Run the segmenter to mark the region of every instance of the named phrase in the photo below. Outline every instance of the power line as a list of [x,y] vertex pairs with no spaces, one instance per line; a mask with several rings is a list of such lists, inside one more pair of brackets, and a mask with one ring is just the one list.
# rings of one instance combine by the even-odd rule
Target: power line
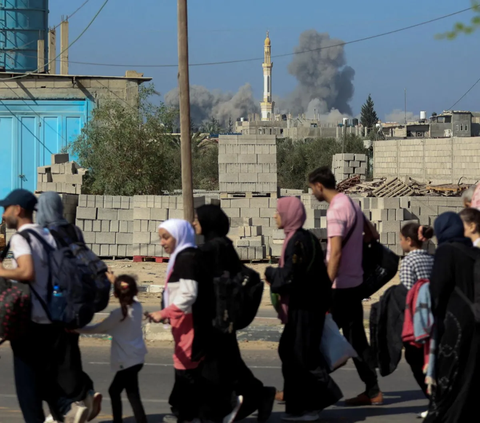
[[480,81],[480,77],[462,96],[447,110],[453,110],[456,105],[467,96]]
[[[327,49],[349,45],[362,42],[405,31],[430,24],[442,20],[461,14],[476,8],[476,6],[472,6],[449,14],[394,30],[350,41],[313,49],[298,51],[297,52],[272,55],[272,58],[280,58],[319,51]],[[148,64],[117,64],[92,62],[74,61],[69,61],[70,63],[94,66],[117,67],[162,68],[174,68],[178,67],[178,64],[160,64],[156,65]],[[188,66],[192,67],[223,65],[259,61],[264,60],[264,57],[256,57],[254,58],[233,60],[212,62],[197,63],[193,63]]]
[[[100,14],[110,0],[105,0],[101,7],[83,31],[75,38],[73,42],[62,51],[60,53],[57,57],[48,62],[44,67],[48,67],[51,63],[55,62],[58,58],[62,56],[64,52],[71,48],[88,30]],[[12,80],[21,79],[36,73],[41,69],[39,68],[34,71],[26,73],[27,74],[17,76],[9,78],[4,78],[3,81],[7,81]]]

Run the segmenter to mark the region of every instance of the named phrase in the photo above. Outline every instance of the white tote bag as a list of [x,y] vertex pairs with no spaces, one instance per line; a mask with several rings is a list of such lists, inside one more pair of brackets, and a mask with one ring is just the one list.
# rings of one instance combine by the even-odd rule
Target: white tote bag
[[356,352],[340,331],[337,325],[333,319],[330,313],[326,315],[320,348],[321,352],[327,363],[331,372],[332,372],[346,364],[350,358],[355,358],[358,356]]

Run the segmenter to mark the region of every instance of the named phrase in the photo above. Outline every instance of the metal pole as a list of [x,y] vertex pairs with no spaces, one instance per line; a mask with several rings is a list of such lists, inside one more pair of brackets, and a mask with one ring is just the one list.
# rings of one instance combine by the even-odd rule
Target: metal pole
[[404,102],[405,118],[405,125],[407,125],[407,91],[405,87],[404,94]]
[[190,130],[190,106],[189,83],[189,74],[188,37],[188,25],[187,0],[178,0],[178,58],[179,62],[178,67],[179,96],[180,110],[181,148],[182,182],[182,189],[184,208],[184,219],[193,223],[194,219],[193,192],[192,169],[191,143]]

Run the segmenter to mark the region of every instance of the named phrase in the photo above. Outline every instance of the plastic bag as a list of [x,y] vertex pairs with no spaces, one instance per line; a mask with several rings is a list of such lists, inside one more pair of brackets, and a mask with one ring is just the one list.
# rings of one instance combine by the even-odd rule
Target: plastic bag
[[330,314],[327,314],[325,320],[320,348],[321,352],[327,363],[331,372],[332,372],[346,364],[350,358],[355,358],[358,356],[356,352],[340,331],[337,325]]

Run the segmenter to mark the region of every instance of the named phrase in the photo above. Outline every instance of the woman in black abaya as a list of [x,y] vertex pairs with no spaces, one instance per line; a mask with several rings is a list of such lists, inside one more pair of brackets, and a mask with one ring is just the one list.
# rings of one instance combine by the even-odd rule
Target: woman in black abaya
[[435,231],[439,245],[435,257],[430,286],[433,313],[437,330],[435,356],[435,380],[428,414],[425,423],[460,423],[478,420],[478,403],[480,396],[480,330],[475,320],[474,305],[479,308],[480,304],[475,304],[475,291],[480,292],[479,280],[474,279],[474,255],[480,253],[472,248],[471,241],[464,237],[464,228],[461,218],[452,211],[439,216],[435,222]]
[[[214,329],[211,345],[204,360],[203,375],[209,385],[210,396],[212,405],[207,413],[210,420],[226,422],[236,420],[241,420],[258,410],[258,421],[262,423],[267,421],[271,414],[276,393],[276,389],[271,387],[264,387],[263,383],[257,379],[243,361],[238,344],[236,332],[224,334]],[[229,219],[219,206],[211,205],[206,205],[197,209],[197,218],[194,224],[197,234],[205,236],[205,243],[200,248],[215,278],[227,271],[234,276],[242,270],[242,264],[233,246],[232,242],[227,236],[230,228]]]

